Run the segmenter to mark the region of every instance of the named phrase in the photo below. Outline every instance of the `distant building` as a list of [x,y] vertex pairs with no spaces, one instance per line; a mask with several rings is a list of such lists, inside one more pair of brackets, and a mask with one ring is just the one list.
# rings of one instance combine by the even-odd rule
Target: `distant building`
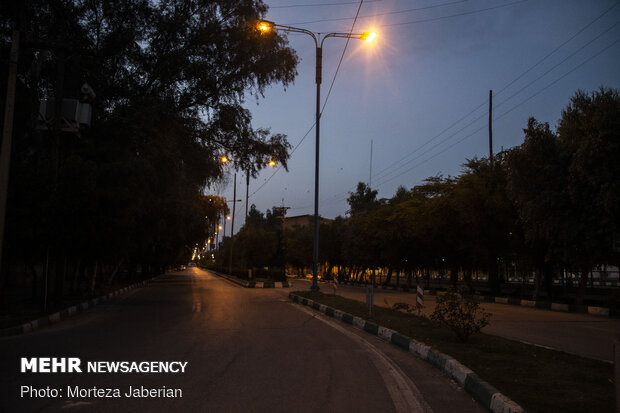
[[[305,226],[314,227],[314,214],[306,214],[308,215],[303,215],[287,217],[284,217],[283,224],[283,230],[291,230],[296,228],[307,227]],[[322,223],[332,221],[329,219],[319,217],[319,222]]]

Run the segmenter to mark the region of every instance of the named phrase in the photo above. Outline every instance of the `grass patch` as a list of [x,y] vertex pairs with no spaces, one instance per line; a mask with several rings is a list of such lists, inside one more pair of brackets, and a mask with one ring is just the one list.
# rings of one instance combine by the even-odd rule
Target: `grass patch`
[[[467,343],[459,343],[452,332],[446,328],[438,326],[425,318],[381,307],[374,306],[370,320],[379,325],[392,329],[434,348],[455,358],[471,369],[479,376],[516,402],[529,412],[545,412],[580,413],[588,411],[593,412],[615,412],[615,402],[612,364],[581,357],[558,351],[550,350],[483,333],[473,335]],[[362,318],[368,319],[368,312],[364,303],[334,295],[326,295],[319,292],[302,291],[295,294]]]

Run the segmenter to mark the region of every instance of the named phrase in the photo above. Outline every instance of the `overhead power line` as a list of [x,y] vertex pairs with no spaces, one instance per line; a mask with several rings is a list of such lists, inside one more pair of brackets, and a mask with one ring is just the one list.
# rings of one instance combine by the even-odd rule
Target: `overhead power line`
[[[453,127],[486,105],[486,101],[480,104],[466,115],[460,118],[456,121],[423,144],[405,155],[395,162],[379,171],[374,177],[380,180],[400,169],[405,166],[399,166],[394,170],[386,174],[385,172],[393,168],[397,165],[417,152],[428,144],[433,141]],[[497,96],[506,90],[506,89],[543,62],[576,37],[609,12],[620,3],[617,2],[607,9],[601,14],[587,24],[565,41],[514,79],[495,94]],[[579,49],[574,52],[540,76],[520,89],[508,98],[504,99],[497,107],[501,106],[550,72],[564,62],[590,44],[615,27],[619,23],[617,22]],[[470,125],[485,115],[481,115],[466,126]],[[409,160],[406,164],[414,160]]]
[[[372,18],[389,15],[401,14],[425,10],[447,6],[462,3],[470,0],[458,0],[454,1],[422,7],[408,9],[396,11],[379,13],[364,15],[359,16],[359,18]],[[346,17],[347,18],[336,18],[322,19],[310,21],[290,23],[290,25],[303,25],[324,22],[345,21],[354,19]]]
[[464,16],[476,14],[484,12],[503,8],[526,2],[530,0],[521,0],[513,2],[491,7],[465,12],[444,16],[440,16],[435,18],[430,18],[398,23],[383,24],[378,27],[391,27],[422,23],[430,22]]
[[520,79],[544,61],[554,54],[561,48],[567,44],[578,36],[608,13],[617,6],[620,2],[615,2],[613,5],[604,11],[594,19],[584,26],[569,38],[546,55],[529,68],[523,72],[518,76],[506,85],[500,90],[495,94],[498,94],[502,92]]
[[[335,6],[359,4],[357,1],[353,1],[349,2],[345,2],[327,3],[305,4],[297,4],[281,6],[269,6],[270,9],[296,8],[305,7],[318,7]],[[381,2],[384,0],[366,0],[367,3],[376,2]]]
[[[350,38],[346,38],[346,42],[337,67],[331,82],[330,87],[327,94],[319,115],[321,117],[329,98],[336,79],[349,43]],[[262,185],[251,194],[248,198],[254,195],[268,183],[283,166],[279,166],[274,172]],[[300,141],[294,148],[291,152],[291,156],[305,139],[313,128],[316,126],[316,120]],[[358,9],[349,33],[350,35],[353,31],[364,0],[361,0],[359,3]]]
[[[493,118],[493,121],[497,121],[535,97],[554,85],[575,71],[591,61],[620,42],[620,37],[612,43],[593,55],[589,57],[573,68],[534,93],[527,98],[512,107],[498,116]],[[395,179],[427,162],[452,148],[467,139],[486,128],[488,126],[484,125],[483,126],[465,136],[439,152],[413,166],[407,170],[397,175],[378,184],[377,187],[382,185]]]
[[[463,130],[474,124],[487,115],[484,113],[427,150],[383,177],[375,187],[379,187],[404,175],[444,153],[485,129],[487,125],[482,126],[434,154],[392,177],[387,177],[396,172],[412,162],[422,157],[437,147],[446,142]],[[620,37],[613,42],[599,51],[585,59],[579,64],[560,76],[528,97],[494,118],[493,121],[497,121],[516,109],[542,93],[586,64],[590,62],[620,42]],[[618,25],[620,20],[609,27],[557,64],[536,79],[502,102],[499,106],[511,99],[523,90],[578,53],[586,47]],[[339,202],[345,200],[348,196],[348,191],[336,194],[326,199],[326,201]],[[427,142],[416,150],[429,143],[438,136],[480,108],[480,105],[467,115],[463,117]],[[577,33],[580,33],[605,14],[609,12],[613,7],[611,7]],[[564,42],[545,57],[550,56],[568,42]],[[541,59],[535,66],[541,63]],[[574,35],[569,39],[574,39]],[[502,91],[506,89],[505,86]]]
[[[336,78],[350,39],[348,37],[336,71],[333,78],[326,98],[321,110],[320,116],[322,116],[323,110],[324,110],[330,95]],[[509,6],[515,4],[525,2],[529,0],[522,0],[504,5],[474,11],[462,14],[441,17],[433,20],[440,20],[438,19],[457,17],[457,16],[471,14]],[[251,196],[255,195],[260,190],[280,171],[281,167],[279,167],[261,186],[250,195]],[[362,0],[359,5],[356,15],[353,19],[353,23],[350,32],[351,34],[359,16],[363,0]],[[298,148],[308,135],[315,125],[315,122],[313,125],[294,148],[291,154]],[[434,6],[436,7],[461,2],[466,0],[458,1]],[[326,5],[333,5],[336,3],[329,3]],[[407,12],[405,9],[401,13]],[[283,8],[289,6],[280,6]],[[300,7],[304,5],[296,5]]]
[[[378,187],[399,177],[449,150],[484,129],[486,124],[433,155],[419,162],[414,166],[395,176],[385,179],[396,171],[385,174],[383,173],[392,168],[398,163],[415,153],[486,105],[486,101],[456,121],[429,140],[391,165],[378,172],[375,177],[380,176]],[[617,6],[620,2],[616,2],[611,6],[538,61],[506,85],[495,94],[499,95],[538,66],[582,33]],[[543,92],[587,63],[617,44],[619,39],[595,54],[555,80],[493,119],[498,120]],[[502,105],[543,77],[590,44],[611,30],[620,22],[616,23],[560,62],[504,100],[498,106]],[[522,0],[494,7],[453,15],[430,19],[386,25],[381,27],[420,23],[467,15],[509,6],[528,1]],[[454,136],[486,115],[485,113],[437,144],[414,159],[418,159]],[[342,197],[342,192],[326,199],[323,204],[337,197],[341,198],[332,202],[345,200],[347,196]],[[295,151],[313,128],[312,126],[291,153]],[[395,170],[399,170],[411,162],[410,161]],[[253,195],[266,184],[263,184]],[[269,179],[278,172],[277,170]]]

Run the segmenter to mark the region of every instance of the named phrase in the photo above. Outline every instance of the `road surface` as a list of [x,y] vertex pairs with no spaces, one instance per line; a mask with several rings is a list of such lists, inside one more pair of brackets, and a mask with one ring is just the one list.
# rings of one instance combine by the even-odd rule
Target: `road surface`
[[[52,411],[73,412],[213,411],[219,412],[484,412],[483,408],[454,383],[428,364],[402,350],[366,333],[336,322],[287,300],[287,289],[245,289],[197,268],[190,268],[183,272],[162,276],[145,287],[57,324],[28,334],[0,339],[0,412]],[[143,372],[111,373],[87,372],[88,362],[126,362],[128,367],[144,361],[186,363],[185,372],[171,373]],[[47,357],[78,358],[83,373],[20,373],[20,359],[40,361]]]

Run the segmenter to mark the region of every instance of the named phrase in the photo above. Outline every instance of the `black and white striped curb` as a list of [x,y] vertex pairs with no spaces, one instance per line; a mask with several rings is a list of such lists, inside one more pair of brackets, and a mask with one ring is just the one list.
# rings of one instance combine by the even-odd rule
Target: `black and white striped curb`
[[105,302],[113,298],[121,295],[133,289],[144,286],[149,282],[157,277],[152,278],[136,283],[96,298],[91,299],[67,308],[55,313],[43,316],[35,320],[30,321],[18,326],[6,328],[0,330],[0,337],[23,334],[57,323],[62,320],[85,311],[89,308]]
[[491,300],[491,302],[513,305],[518,305],[524,307],[536,308],[541,309],[546,309],[556,311],[580,313],[587,313],[592,315],[605,316],[618,316],[618,314],[613,314],[610,308],[597,306],[575,305],[560,303],[553,303],[541,301],[518,299],[520,298],[502,297],[495,297],[473,296],[479,301],[486,301]]
[[384,340],[404,349],[430,363],[436,367],[449,377],[453,379],[465,390],[489,410],[496,413],[523,413],[524,409],[478,376],[471,370],[453,358],[434,349],[424,344],[392,330],[363,319],[291,293],[288,296],[295,302],[308,306],[329,316],[375,335]]
[[290,287],[292,283],[290,281],[284,282],[263,282],[242,280],[236,277],[221,273],[212,270],[206,269],[209,272],[226,279],[234,283],[242,286],[246,288],[286,288]]

